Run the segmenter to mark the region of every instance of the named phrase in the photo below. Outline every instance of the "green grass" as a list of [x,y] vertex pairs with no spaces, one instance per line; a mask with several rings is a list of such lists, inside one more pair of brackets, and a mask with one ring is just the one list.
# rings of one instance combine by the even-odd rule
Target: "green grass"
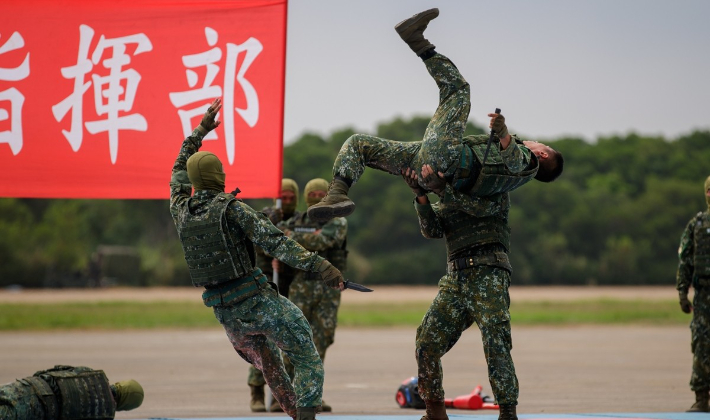
[[[220,328],[212,311],[198,302],[136,302],[119,301],[91,303],[0,304],[0,331],[40,330],[108,330],[174,328]],[[623,324],[674,325],[687,325],[691,317],[682,313],[676,301],[626,301],[602,299],[567,302],[513,302],[511,307],[512,325]],[[430,302],[394,303],[343,305],[339,313],[339,325],[357,327],[418,326]]]

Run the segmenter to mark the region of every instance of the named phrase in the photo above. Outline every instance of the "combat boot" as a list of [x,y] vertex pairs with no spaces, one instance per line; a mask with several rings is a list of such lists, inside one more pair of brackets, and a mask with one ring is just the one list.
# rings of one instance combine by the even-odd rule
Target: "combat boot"
[[269,408],[269,412],[283,412],[283,410],[278,400],[274,397],[273,396],[271,404]]
[[298,407],[297,410],[297,414],[295,420],[316,420],[316,407]]
[[499,405],[499,411],[500,409],[498,420],[518,420],[516,412],[516,405]]
[[251,391],[251,395],[250,408],[252,412],[266,412],[265,401],[264,386],[262,385],[260,386],[250,386]]
[[355,204],[347,195],[350,186],[344,181],[338,178],[334,178],[330,183],[327,194],[320,202],[309,207],[307,213],[309,218],[314,221],[321,222],[325,222],[337,217],[344,217],[352,214],[355,208]]
[[322,400],[321,405],[321,411],[324,412],[332,412],[332,407],[326,403],[326,402]]
[[709,405],[709,400],[710,398],[708,390],[701,391],[695,391],[696,401],[687,412],[710,412]]
[[445,405],[444,401],[425,400],[426,410],[426,415],[421,418],[421,420],[447,420],[449,419],[446,413]]
[[404,20],[396,25],[395,29],[406,44],[419,56],[426,52],[436,47],[423,37],[423,33],[430,21],[436,18],[439,14],[438,8],[434,8],[416,14],[409,18]]

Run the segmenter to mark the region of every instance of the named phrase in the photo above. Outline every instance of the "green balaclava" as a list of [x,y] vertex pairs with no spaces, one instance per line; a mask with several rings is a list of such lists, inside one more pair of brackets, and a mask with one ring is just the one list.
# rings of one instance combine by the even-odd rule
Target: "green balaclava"
[[282,211],[284,215],[284,219],[290,218],[295,212],[298,202],[299,188],[295,180],[288,178],[283,178],[281,186],[281,191],[285,191],[284,190],[293,192],[295,197],[293,203],[282,203]]
[[321,201],[321,198],[309,198],[309,193],[315,191],[328,191],[329,183],[325,179],[317,178],[313,179],[306,184],[304,191],[304,197],[306,202],[309,207]]
[[710,197],[708,197],[707,192],[709,188],[710,190],[710,176],[705,180],[704,187],[704,193],[706,201],[707,205],[708,203],[708,207],[710,210]]
[[134,409],[138,407],[142,404],[144,397],[144,392],[142,386],[136,381],[131,379],[126,381],[117,382],[111,386],[114,392],[116,400],[116,411],[126,411]]
[[221,162],[217,156],[210,152],[197,152],[188,159],[187,164],[187,172],[190,180],[195,190],[213,190],[224,191],[225,187],[225,175]]

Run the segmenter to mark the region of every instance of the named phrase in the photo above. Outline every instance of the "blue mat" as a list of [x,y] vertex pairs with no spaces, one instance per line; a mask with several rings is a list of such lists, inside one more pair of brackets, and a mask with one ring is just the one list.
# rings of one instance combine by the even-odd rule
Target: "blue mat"
[[[706,420],[710,419],[710,414],[706,413],[601,413],[579,414],[518,414],[520,420],[530,419],[541,420],[547,419],[558,420],[562,419],[579,420],[636,420],[640,419],[663,420]],[[423,413],[423,409],[421,413],[413,415],[391,415],[387,416],[369,415],[363,415],[351,416],[319,414],[319,419],[328,420],[420,420]],[[145,420],[252,420],[291,419],[288,417],[263,417],[258,417],[202,418],[151,418]],[[457,414],[447,413],[450,419],[463,420],[497,420],[498,416],[497,412],[494,414]]]

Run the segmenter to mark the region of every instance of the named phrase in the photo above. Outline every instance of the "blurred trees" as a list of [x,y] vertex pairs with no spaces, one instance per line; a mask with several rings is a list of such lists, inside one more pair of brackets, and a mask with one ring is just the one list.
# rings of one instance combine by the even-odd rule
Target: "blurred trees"
[[[634,134],[601,138],[592,144],[573,137],[546,142],[562,152],[565,158],[565,172],[556,182],[545,184],[534,181],[512,193],[511,215],[513,280],[515,284],[674,284],[679,236],[692,215],[706,208],[701,186],[710,172],[710,132],[700,130],[671,141],[657,137],[645,137]],[[31,287],[96,284],[96,269],[107,262],[98,257],[97,250],[130,248],[136,251],[140,262],[129,281],[120,278],[119,283],[147,285],[190,285],[190,280],[166,200],[45,200],[0,198],[0,286],[15,284]],[[358,208],[348,219],[350,260],[347,277],[362,283],[435,284],[445,271],[445,248],[443,240],[427,240],[421,236],[409,189],[399,177],[368,169],[350,192]],[[354,132],[345,128],[326,137],[307,133],[284,149],[284,176],[294,178],[302,190],[308,180],[318,177],[330,180],[333,161],[342,143]],[[384,138],[406,141],[421,140],[429,117],[415,117],[382,123],[374,134]],[[256,210],[272,204],[272,200],[247,200]],[[482,128],[469,123],[467,134],[484,133]],[[302,196],[298,209],[306,210]]]

